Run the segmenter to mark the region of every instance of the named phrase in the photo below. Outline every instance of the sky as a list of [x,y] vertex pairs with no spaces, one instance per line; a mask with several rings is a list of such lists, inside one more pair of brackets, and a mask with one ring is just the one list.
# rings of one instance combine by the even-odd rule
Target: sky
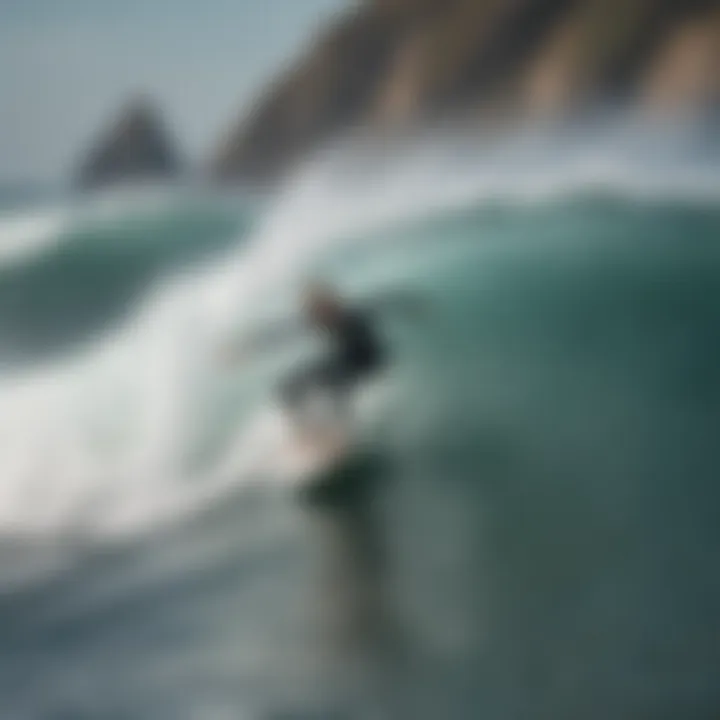
[[297,56],[329,19],[350,4],[348,0],[0,0],[0,182],[25,181],[58,181],[68,176],[99,131],[116,117],[124,102],[141,92],[154,98],[184,152],[195,161],[207,157],[219,140],[251,105],[266,84]]

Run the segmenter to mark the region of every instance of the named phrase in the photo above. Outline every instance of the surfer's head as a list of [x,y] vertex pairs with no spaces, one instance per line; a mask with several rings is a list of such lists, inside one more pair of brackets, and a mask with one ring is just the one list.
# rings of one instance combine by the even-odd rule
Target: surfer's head
[[343,303],[339,293],[331,286],[325,282],[313,281],[306,286],[303,292],[303,308],[305,312],[312,321],[323,325],[331,323],[342,313]]

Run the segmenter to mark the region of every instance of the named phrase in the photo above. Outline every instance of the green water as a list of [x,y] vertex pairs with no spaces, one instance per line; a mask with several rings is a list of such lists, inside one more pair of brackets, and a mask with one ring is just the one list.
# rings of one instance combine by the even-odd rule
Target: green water
[[[243,477],[199,500],[214,463],[262,407],[293,360],[293,348],[258,356],[247,366],[224,371],[210,361],[215,292],[250,284],[294,252],[291,238],[277,252],[252,254],[261,224],[256,215],[168,211],[150,224],[115,222],[109,228],[66,232],[62,242],[0,272],[0,334],[13,379],[2,387],[2,426],[16,444],[5,444],[4,548],[8,576],[0,602],[1,714],[16,718],[87,717],[177,718],[216,717],[289,718],[375,717],[378,709],[396,718],[707,718],[717,713],[720,512],[718,431],[720,415],[720,209],[711,201],[589,193],[527,203],[482,200],[342,234],[306,260],[302,272],[320,272],[358,299],[401,286],[425,298],[428,312],[417,318],[388,317],[381,326],[394,360],[369,462],[345,477],[347,491],[298,503],[246,485]],[[99,532],[122,511],[146,507],[150,519],[115,542]],[[264,314],[266,304],[238,307],[237,326]],[[187,513],[160,513],[165,502],[188,497]],[[25,362],[40,357],[42,374],[25,379]],[[42,450],[51,461],[35,464],[26,457]],[[268,279],[260,298],[278,292]]]

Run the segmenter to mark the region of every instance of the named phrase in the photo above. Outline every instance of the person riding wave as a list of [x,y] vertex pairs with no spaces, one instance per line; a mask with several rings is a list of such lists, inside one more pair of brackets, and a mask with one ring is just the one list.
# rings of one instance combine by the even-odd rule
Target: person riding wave
[[[291,417],[303,422],[307,417],[305,410],[308,402],[318,395],[328,395],[336,410],[344,418],[348,416],[350,400],[354,391],[366,381],[377,375],[389,365],[389,352],[378,328],[378,316],[380,312],[393,307],[416,310],[419,306],[415,299],[404,293],[390,293],[367,303],[352,303],[344,299],[334,287],[324,282],[312,282],[304,289],[302,301],[302,325],[316,332],[325,339],[328,350],[321,359],[297,368],[279,385],[278,396],[281,404]],[[255,347],[284,338],[298,330],[296,320],[267,328],[251,343]]]

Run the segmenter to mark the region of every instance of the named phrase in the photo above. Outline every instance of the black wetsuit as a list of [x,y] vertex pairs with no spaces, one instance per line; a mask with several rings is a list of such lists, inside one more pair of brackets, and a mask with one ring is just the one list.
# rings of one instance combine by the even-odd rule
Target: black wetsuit
[[385,363],[385,353],[381,342],[374,328],[368,312],[350,309],[343,311],[333,323],[319,328],[329,338],[330,348],[329,356],[319,362],[308,367],[303,368],[282,385],[280,393],[283,404],[296,410],[314,390],[328,391],[332,396],[333,401],[344,410],[350,392],[359,381],[379,370]]

